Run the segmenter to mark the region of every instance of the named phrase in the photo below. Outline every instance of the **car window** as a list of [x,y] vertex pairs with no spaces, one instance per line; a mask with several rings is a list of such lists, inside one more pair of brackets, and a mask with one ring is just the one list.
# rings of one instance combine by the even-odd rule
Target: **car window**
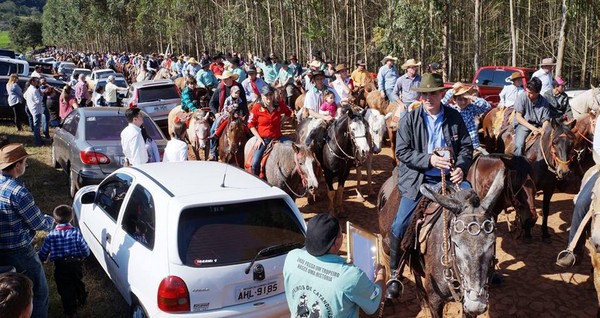
[[[121,79],[115,79],[114,84],[119,87],[124,88],[128,88],[127,83],[125,80]],[[103,80],[99,80],[96,86],[97,87],[105,87],[107,83],[107,81],[102,79]]]
[[484,69],[480,70],[477,76],[476,83],[478,85],[489,85],[493,82],[494,74],[493,75],[494,71],[493,69]]
[[65,119],[63,123],[62,128],[69,133],[74,136],[76,135],[77,130],[80,117],[79,113],[73,112],[72,111]]
[[[304,244],[304,237],[302,228],[293,211],[283,199],[268,199],[258,201],[189,208],[182,211],[178,226],[178,249],[181,260],[185,265],[195,267],[208,267],[242,263],[251,261],[261,249],[271,246],[283,244]],[[263,257],[272,257],[275,255],[264,255]]]
[[176,87],[173,83],[169,85],[165,85],[148,87],[143,87],[139,88],[138,97],[138,102],[142,103],[147,102],[158,101],[166,99],[179,99],[180,97]]
[[1,49],[0,50],[0,56],[5,56],[11,58],[16,58],[16,56],[15,52],[11,50]]
[[488,85],[497,86],[501,86],[513,84],[510,78],[513,72],[509,70],[495,70],[494,75],[493,82]]
[[155,208],[153,198],[149,191],[142,186],[138,184],[133,190],[124,213],[122,224],[122,228],[134,239],[150,249],[152,249],[154,245],[155,225]]
[[129,175],[118,173],[106,178],[98,187],[95,202],[97,206],[103,210],[115,221],[118,219],[118,214],[122,205],[123,201],[132,182],[132,179]]
[[[88,116],[85,120],[85,136],[86,140],[97,140],[116,141],[120,140],[120,133],[128,124],[124,114],[123,115],[107,116]],[[152,140],[162,140],[163,138],[156,126],[149,117],[145,116],[144,119],[144,127]]]

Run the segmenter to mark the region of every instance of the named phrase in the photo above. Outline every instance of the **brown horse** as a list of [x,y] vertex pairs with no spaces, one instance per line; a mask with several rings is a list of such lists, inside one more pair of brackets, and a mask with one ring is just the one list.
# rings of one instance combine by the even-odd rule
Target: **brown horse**
[[367,103],[366,96],[372,91],[373,91],[377,90],[376,81],[376,79],[372,76],[368,76],[365,78],[365,82],[363,87],[361,87],[354,92],[353,91],[353,96],[355,99],[355,103],[359,106],[363,108],[367,107]]
[[592,113],[588,113],[581,116],[576,122],[572,130],[575,135],[575,143],[574,150],[576,154],[576,161],[574,162],[579,180],[585,172],[595,164],[593,158],[593,146],[594,128],[596,119],[596,115]]
[[[567,127],[561,120],[553,119],[543,125],[541,134],[534,137],[529,140],[526,147],[525,156],[531,164],[536,188],[543,191],[543,207],[542,236],[545,240],[550,237],[548,230],[547,223],[550,202],[558,182],[566,179],[571,173],[570,165],[574,157],[574,150],[575,136],[571,130],[576,121],[572,121]],[[484,130],[485,142],[490,152],[494,152],[503,151],[508,154],[512,154],[514,147],[513,141],[514,129],[512,125],[500,129],[501,133],[498,137],[497,130],[489,126],[493,123],[502,120],[498,117],[497,108],[487,113],[483,120]]]
[[219,142],[218,146],[219,150],[219,158],[221,162],[235,165],[243,169],[244,167],[244,147],[247,141],[247,137],[245,125],[245,118],[236,115],[234,111],[229,114],[229,120],[226,128],[223,133],[219,138]]
[[[499,171],[483,200],[472,190],[461,190],[449,195],[438,195],[430,185],[423,185],[421,191],[426,197],[448,210],[439,212],[443,215],[433,221],[429,236],[424,244],[424,254],[419,247],[410,251],[409,264],[414,277],[421,306],[429,309],[433,317],[442,317],[444,305],[451,301],[461,302],[465,316],[476,316],[486,311],[488,303],[488,284],[490,270],[493,266],[496,235],[493,216],[489,211],[501,194],[503,186],[504,171]],[[378,201],[380,232],[386,238],[389,233],[391,223],[396,214],[400,201],[400,195],[397,185],[397,174],[394,170],[393,175],[384,184],[380,192]]]

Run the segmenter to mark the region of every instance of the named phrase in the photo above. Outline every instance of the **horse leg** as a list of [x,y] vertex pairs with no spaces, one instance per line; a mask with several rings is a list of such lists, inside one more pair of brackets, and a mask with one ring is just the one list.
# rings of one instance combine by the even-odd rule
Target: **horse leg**
[[553,190],[545,189],[543,191],[543,210],[542,231],[542,237],[545,241],[546,240],[550,238],[550,235],[548,231],[548,227],[547,222],[548,224],[549,208],[551,199],[553,195]]
[[334,208],[334,200],[336,192],[334,191],[333,184],[333,176],[331,172],[329,171],[324,171],[326,183],[327,185],[329,203],[328,206],[328,210],[334,217],[336,214],[336,212]]
[[356,190],[357,195],[363,202],[366,201],[366,200],[362,193],[361,185],[362,179],[362,167],[357,165],[356,170],[357,181]]
[[372,176],[372,166],[373,156],[375,156],[371,153],[369,153],[366,161],[367,179],[367,195],[369,196],[373,194],[374,193],[373,189]]

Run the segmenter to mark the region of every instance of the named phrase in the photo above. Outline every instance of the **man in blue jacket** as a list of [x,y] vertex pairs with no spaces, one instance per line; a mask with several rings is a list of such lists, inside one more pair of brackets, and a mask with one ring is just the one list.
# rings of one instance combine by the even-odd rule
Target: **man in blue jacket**
[[[398,160],[398,186],[402,197],[397,214],[392,224],[390,239],[390,267],[392,271],[391,278],[399,278],[402,270],[398,268],[402,253],[400,243],[408,226],[421,195],[418,190],[423,183],[436,184],[441,182],[443,172],[446,180],[463,188],[470,188],[469,184],[464,181],[472,161],[473,149],[472,142],[466,126],[459,112],[441,103],[444,93],[443,81],[439,74],[423,74],[420,87],[412,89],[421,93],[422,100],[421,105],[402,118],[398,127],[396,146],[396,156]],[[392,279],[388,285],[386,298],[399,298],[399,281]],[[443,147],[452,150],[445,155],[434,150]]]

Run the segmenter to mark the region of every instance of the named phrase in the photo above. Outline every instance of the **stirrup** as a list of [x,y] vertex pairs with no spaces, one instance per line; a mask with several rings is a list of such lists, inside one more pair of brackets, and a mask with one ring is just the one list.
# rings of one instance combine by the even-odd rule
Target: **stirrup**
[[573,267],[575,264],[577,259],[575,254],[573,251],[566,249],[558,253],[556,260],[556,264],[561,259],[563,255],[569,255],[569,254],[573,256],[573,261],[570,265],[569,263],[569,267]]
[[[399,278],[393,278],[395,277],[391,278],[386,282],[386,288],[392,283],[397,282],[401,288],[399,294],[402,295],[404,291],[404,285],[400,280]],[[402,278],[401,276],[400,278]]]

